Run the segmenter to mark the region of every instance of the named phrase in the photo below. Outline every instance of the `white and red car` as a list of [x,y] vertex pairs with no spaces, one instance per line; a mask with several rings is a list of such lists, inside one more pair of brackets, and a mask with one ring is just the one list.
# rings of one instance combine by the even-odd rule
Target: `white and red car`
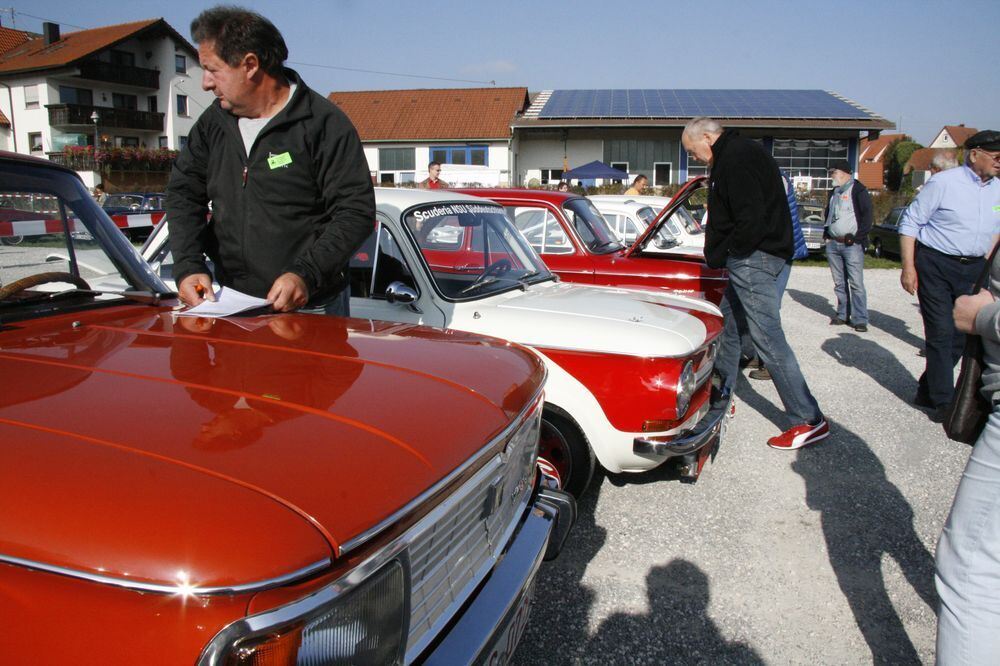
[[[375,231],[350,262],[351,316],[423,324],[486,334],[529,346],[544,359],[548,371],[540,455],[557,466],[565,488],[578,495],[588,486],[596,461],[611,472],[647,470],[679,457],[682,475],[696,479],[706,455],[720,440],[729,402],[712,387],[711,376],[723,319],[717,307],[705,300],[657,291],[562,283],[546,268],[497,203],[452,192],[377,188],[377,223]],[[166,223],[156,230],[144,249],[144,256],[165,279],[172,277]]]

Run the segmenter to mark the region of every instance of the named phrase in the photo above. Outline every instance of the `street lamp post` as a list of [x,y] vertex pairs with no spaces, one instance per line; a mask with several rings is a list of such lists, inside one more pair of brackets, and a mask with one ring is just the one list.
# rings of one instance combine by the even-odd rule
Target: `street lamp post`
[[95,128],[94,141],[94,151],[93,155],[94,163],[94,168],[96,171],[97,163],[97,153],[99,146],[99,131],[98,127],[99,119],[99,114],[95,109],[90,116],[90,119],[93,123]]

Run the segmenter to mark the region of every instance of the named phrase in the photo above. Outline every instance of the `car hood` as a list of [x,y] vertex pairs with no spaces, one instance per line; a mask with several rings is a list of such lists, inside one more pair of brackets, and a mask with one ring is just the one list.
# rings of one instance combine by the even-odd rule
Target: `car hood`
[[530,286],[524,291],[514,291],[475,305],[474,309],[459,308],[450,326],[507,338],[532,347],[558,348],[644,356],[687,356],[721,332],[722,320],[720,311],[708,301],[675,295],[662,291],[630,289],[557,282],[546,282]]
[[415,326],[306,315],[223,320],[175,319],[168,309],[128,306],[0,328],[0,372],[6,388],[0,400],[0,500],[4,516],[0,529],[0,560],[160,586],[185,582],[200,587],[239,586],[285,576],[337,556],[340,545],[390,517],[467,460],[504,430],[540,389],[545,373],[539,360],[528,350],[497,340]]

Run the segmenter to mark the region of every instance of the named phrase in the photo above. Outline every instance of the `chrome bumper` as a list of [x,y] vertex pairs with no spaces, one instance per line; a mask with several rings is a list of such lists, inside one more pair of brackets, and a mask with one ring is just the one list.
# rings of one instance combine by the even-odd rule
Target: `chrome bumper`
[[729,391],[722,392],[713,387],[710,402],[710,408],[703,418],[691,429],[676,434],[656,437],[636,437],[633,442],[633,453],[640,455],[652,455],[662,457],[676,457],[691,454],[717,440],[723,430],[729,409],[731,395]]
[[429,666],[479,663],[493,659],[506,664],[517,645],[496,645],[513,622],[526,622],[526,600],[532,595],[535,578],[542,561],[551,559],[557,555],[567,537],[576,515],[576,506],[572,496],[559,490],[542,489],[506,553],[474,596],[464,612],[453,622],[430,652],[418,659]]

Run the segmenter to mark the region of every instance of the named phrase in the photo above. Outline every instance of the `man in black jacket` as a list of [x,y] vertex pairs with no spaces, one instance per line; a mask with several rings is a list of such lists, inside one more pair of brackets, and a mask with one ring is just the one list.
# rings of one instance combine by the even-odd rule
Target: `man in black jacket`
[[[375,213],[374,195],[368,168],[357,132],[347,117],[330,102],[308,88],[294,72],[282,66],[289,52],[276,26],[258,14],[235,7],[218,7],[205,11],[192,22],[191,30],[204,72],[202,87],[215,93],[217,100],[200,116],[172,170],[167,195],[167,208],[179,295],[185,303],[196,304],[212,296],[212,283],[205,257],[211,258],[219,284],[269,300],[280,313],[305,307],[330,314],[347,314],[349,301],[345,271],[351,256],[373,229]],[[212,205],[211,221],[207,221],[209,201]]]
[[830,320],[830,325],[845,325],[849,323],[857,332],[867,332],[868,317],[866,293],[863,276],[864,252],[873,221],[873,207],[871,197],[867,189],[861,182],[854,179],[851,167],[845,160],[838,160],[831,165],[829,171],[834,186],[829,193],[825,214],[826,224],[823,232],[826,241],[826,253],[834,283],[834,289],[837,300],[837,315]]
[[751,337],[760,358],[769,370],[793,427],[767,441],[775,449],[793,450],[827,438],[829,427],[808,387],[782,330],[776,281],[794,252],[793,231],[788,202],[779,170],[773,158],[758,144],[708,118],[695,118],[686,126],[682,135],[683,146],[694,158],[710,165],[708,205],[709,215],[705,246],[706,261],[711,267],[728,269],[730,281],[722,305],[725,328],[716,366],[724,387],[735,388],[741,348],[739,330],[732,309],[741,307],[745,313]]

